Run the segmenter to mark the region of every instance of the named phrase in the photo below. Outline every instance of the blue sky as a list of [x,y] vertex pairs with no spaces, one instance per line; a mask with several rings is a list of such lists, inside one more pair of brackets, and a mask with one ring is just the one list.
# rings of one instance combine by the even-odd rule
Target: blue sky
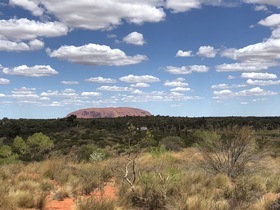
[[280,56],[280,0],[144,0],[140,1],[128,0],[81,0],[77,1],[61,0],[0,0],[0,118],[60,118],[75,110],[92,107],[133,107],[148,110],[154,115],[185,116],[193,117],[208,116],[279,116]]

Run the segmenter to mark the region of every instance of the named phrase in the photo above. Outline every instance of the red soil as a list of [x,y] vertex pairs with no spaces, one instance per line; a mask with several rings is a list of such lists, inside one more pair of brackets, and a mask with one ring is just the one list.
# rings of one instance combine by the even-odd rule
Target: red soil
[[[75,205],[75,198],[65,198],[65,199],[61,201],[55,200],[50,200],[50,198],[49,198],[46,205],[45,210],[73,210]],[[93,191],[90,196],[81,196],[86,198],[89,197],[95,197],[98,199],[108,199],[112,200],[116,199],[116,188],[114,185],[110,184],[104,187],[102,191],[98,190]]]

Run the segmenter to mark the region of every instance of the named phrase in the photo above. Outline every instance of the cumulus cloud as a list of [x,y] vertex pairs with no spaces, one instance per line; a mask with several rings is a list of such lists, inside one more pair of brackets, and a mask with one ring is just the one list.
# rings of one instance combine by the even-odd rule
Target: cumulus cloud
[[260,79],[276,79],[277,77],[277,75],[276,74],[264,73],[260,73],[252,72],[250,73],[242,73],[241,78],[245,78]]
[[280,2],[277,0],[242,0],[246,3],[261,4],[263,4],[275,6],[279,8],[280,6]]
[[257,61],[250,61],[248,62],[238,63],[234,63],[226,64],[226,63],[219,65],[216,66],[216,70],[219,72],[223,72],[238,71],[253,71],[266,70],[270,68],[278,65],[277,62],[271,61],[272,62],[264,61],[263,62]]
[[131,87],[138,88],[143,88],[150,87],[150,85],[146,83],[140,82],[139,83],[133,84],[131,84]]
[[44,11],[41,7],[39,7],[38,3],[36,1],[28,0],[10,0],[9,3],[11,5],[13,5],[21,7],[31,12],[35,16],[39,16],[43,15]]
[[268,38],[262,42],[246,46],[246,47],[238,49],[228,49],[222,52],[221,55],[232,59],[240,61],[240,63],[226,64],[219,65],[216,67],[217,71],[238,71],[243,70],[250,71],[254,71],[267,69],[271,67],[279,65],[280,53],[280,39]]
[[45,97],[54,97],[71,98],[77,98],[78,96],[78,95],[74,89],[66,89],[61,91],[55,90],[49,90],[46,92],[42,92],[40,95],[40,96]]
[[109,78],[97,77],[92,77],[84,80],[87,82],[91,82],[100,83],[116,83],[117,81],[117,80]]
[[276,27],[280,25],[280,14],[273,14],[269,16],[264,19],[260,20],[258,23],[258,24],[269,27]]
[[160,80],[159,78],[149,75],[138,76],[136,75],[130,75],[126,76],[119,78],[120,81],[130,83],[148,83],[159,82]]
[[3,74],[12,75],[24,76],[31,77],[39,77],[50,76],[58,74],[59,73],[48,65],[36,65],[32,67],[29,67],[25,65],[22,65],[17,67],[11,68],[5,68],[2,70]]
[[218,51],[213,48],[215,47],[209,46],[201,46],[198,51],[197,54],[197,55],[205,57],[212,58],[216,56],[217,52]]
[[43,48],[44,46],[44,42],[40,40],[36,39],[31,41],[30,40],[29,45],[31,50],[38,50]]
[[145,55],[127,56],[124,52],[118,49],[112,49],[108,46],[104,45],[92,44],[87,44],[79,47],[73,46],[63,46],[56,50],[51,51],[50,49],[47,49],[47,53],[48,53],[50,57],[54,57],[62,60],[66,60],[70,62],[82,64],[86,65],[99,66],[103,65],[106,66],[123,66],[128,65],[137,64],[148,59]]
[[102,86],[98,88],[97,89],[97,90],[106,91],[115,92],[119,92],[132,91],[135,89],[127,87],[111,86]]
[[256,5],[254,8],[255,11],[268,11],[268,10],[267,6],[263,5]]
[[177,87],[172,89],[169,91],[174,92],[184,92],[189,91],[192,89],[188,88],[181,87]]
[[211,88],[214,89],[224,89],[239,88],[246,87],[246,85],[244,84],[218,84],[216,85],[212,85]]
[[43,0],[39,1],[35,0],[28,0],[35,3],[31,9],[29,5],[21,3],[16,4],[28,10],[33,12],[40,8],[39,3],[45,8],[48,14],[52,14],[62,22],[66,24],[72,28],[82,28],[96,30],[100,30],[111,29],[120,25],[125,21],[131,23],[137,24],[141,24],[145,22],[158,22],[164,20],[165,14],[161,6],[162,0],[139,1],[129,0],[124,1],[120,0],[98,0],[92,1],[84,0],[74,1],[62,0],[58,1],[48,0]]
[[0,78],[0,85],[6,85],[10,84],[10,80],[4,78]]
[[240,97],[257,96],[271,96],[279,94],[277,92],[269,91],[263,89],[259,87],[255,87],[255,88],[243,90],[242,91],[234,92],[230,90],[226,90],[216,91],[213,92],[215,96],[214,98],[216,99],[220,99],[233,98]]
[[166,7],[167,9],[171,9],[174,13],[183,12],[189,11],[189,10],[193,9],[197,9],[201,7],[201,4],[199,0],[167,0],[166,3]]
[[26,43],[22,42],[15,42],[7,40],[1,40],[0,38],[0,51],[29,51],[30,49],[30,48]]
[[61,81],[61,84],[68,85],[77,85],[80,83],[77,81]]
[[280,80],[274,81],[276,80],[256,80],[248,79],[246,82],[247,84],[257,86],[269,86],[276,85],[280,85]]
[[97,92],[82,92],[81,95],[87,97],[98,97],[102,95],[101,93]]
[[143,35],[143,34],[137,32],[133,32],[127,35],[127,36],[123,38],[123,41],[129,44],[138,45],[144,45],[145,41]]
[[34,103],[34,100],[36,100],[40,98],[37,94],[36,92],[36,88],[32,88],[22,87],[20,88],[15,88],[12,92],[11,90],[11,94],[10,97],[20,100],[21,102],[25,102],[29,101],[30,103]]
[[191,57],[192,55],[192,51],[184,51],[180,50],[176,53],[176,57]]
[[202,65],[194,65],[190,66],[186,66],[178,67],[169,66],[165,67],[165,71],[171,74],[190,74],[194,72],[200,72],[200,73],[204,72],[208,72],[209,68],[209,67]]
[[179,87],[183,87],[188,86],[188,83],[184,82],[185,80],[186,79],[179,77],[181,78],[178,78],[174,80],[170,81],[168,80],[164,82],[164,86],[170,86]]
[[21,18],[21,19],[0,20],[0,29],[1,33],[0,35],[0,39],[4,39],[20,41],[21,40],[33,40],[39,37],[56,37],[66,35],[68,32],[68,27],[62,23],[58,22],[41,22],[33,20],[29,20],[25,18]]

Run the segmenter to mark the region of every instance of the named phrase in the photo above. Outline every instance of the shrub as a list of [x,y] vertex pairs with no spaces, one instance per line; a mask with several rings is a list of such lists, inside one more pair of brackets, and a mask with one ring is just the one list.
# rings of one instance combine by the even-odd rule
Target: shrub
[[100,200],[93,197],[91,197],[89,198],[83,199],[79,198],[76,203],[76,210],[114,210],[115,208],[115,201],[109,200],[104,200],[102,199]]
[[205,169],[209,169],[217,173],[224,173],[231,177],[235,177],[244,173],[247,165],[251,162],[258,160],[259,155],[257,146],[254,139],[251,136],[251,131],[249,127],[244,127],[240,128],[236,126],[232,126],[225,129],[218,133],[214,133],[204,132],[202,135],[202,141],[197,143],[197,147],[201,153],[203,157],[203,162]]
[[160,145],[164,145],[167,150],[172,151],[180,151],[184,146],[184,141],[178,136],[166,136],[168,137],[164,137],[159,143]]

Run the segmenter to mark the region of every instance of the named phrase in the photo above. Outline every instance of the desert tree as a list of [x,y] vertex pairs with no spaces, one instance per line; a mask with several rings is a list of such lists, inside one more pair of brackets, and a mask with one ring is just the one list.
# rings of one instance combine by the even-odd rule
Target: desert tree
[[28,137],[27,141],[28,147],[29,145],[30,151],[31,159],[39,160],[43,159],[41,158],[54,147],[54,144],[52,140],[46,135],[40,132],[39,133],[35,133],[31,136]]
[[259,158],[259,154],[258,147],[255,140],[251,135],[252,131],[249,126],[242,127],[234,126],[230,126],[219,131],[213,132],[201,132],[201,140],[196,145],[200,152],[203,158],[203,164],[205,168],[210,170],[216,173],[224,173],[231,177],[235,177],[245,172],[246,167],[250,163],[255,161]]

